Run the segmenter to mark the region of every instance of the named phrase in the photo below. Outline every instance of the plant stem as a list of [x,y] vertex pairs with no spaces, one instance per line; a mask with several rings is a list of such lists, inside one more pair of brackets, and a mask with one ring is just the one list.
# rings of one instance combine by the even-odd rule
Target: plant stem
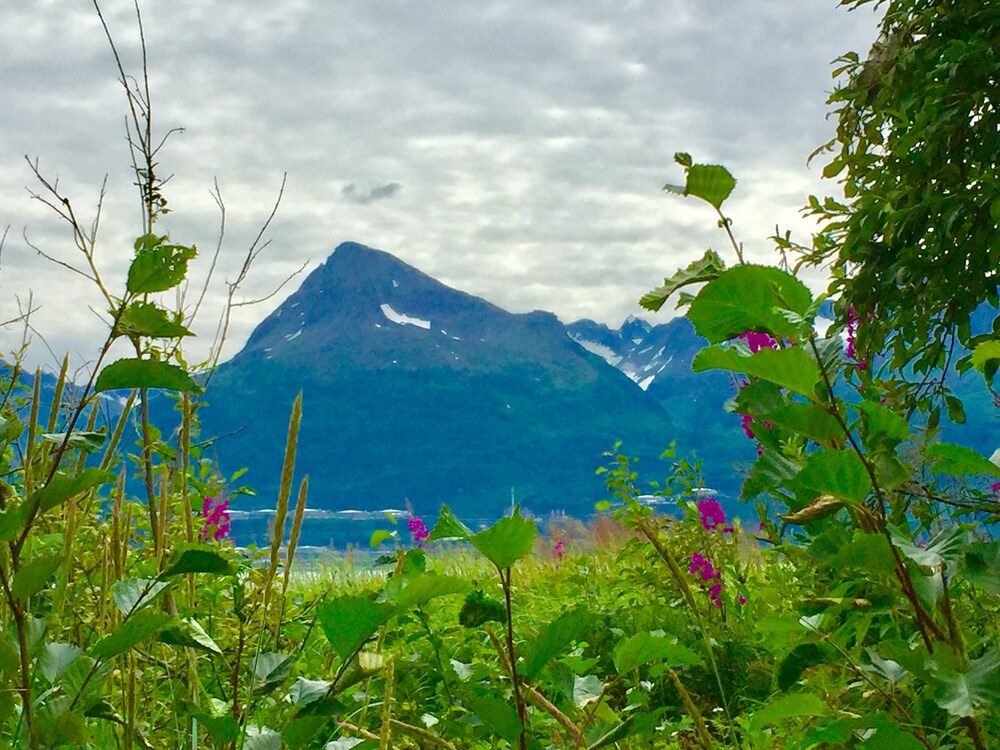
[[521,724],[519,739],[520,750],[526,750],[526,709],[516,665],[516,653],[514,644],[511,595],[511,567],[499,570],[505,598],[506,610],[506,648],[518,717]]

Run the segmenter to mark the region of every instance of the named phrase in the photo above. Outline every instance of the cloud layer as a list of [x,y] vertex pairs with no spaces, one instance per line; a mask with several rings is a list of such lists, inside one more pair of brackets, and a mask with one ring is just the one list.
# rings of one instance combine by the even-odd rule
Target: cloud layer
[[[682,149],[700,160],[727,164],[740,181],[728,209],[751,258],[768,260],[774,224],[809,232],[797,213],[808,192],[831,191],[805,163],[807,154],[834,134],[825,117],[832,59],[852,49],[864,53],[874,36],[875,15],[802,0],[527,2],[440,3],[291,1],[226,3],[178,0],[143,6],[155,124],[161,134],[178,127],[158,156],[172,210],[161,225],[176,241],[198,243],[202,253],[193,275],[206,274],[220,232],[220,211],[210,193],[216,179],[226,207],[223,249],[203,307],[197,356],[209,343],[227,289],[287,175],[287,184],[265,248],[242,294],[262,298],[305,261],[321,262],[337,243],[350,239],[381,248],[454,286],[516,311],[549,308],[566,321],[586,317],[617,325],[647,289],[710,245],[725,250],[710,213],[659,191],[663,183],[681,178],[671,154]],[[23,155],[35,159],[89,227],[107,173],[96,260],[110,288],[120,287],[140,218],[125,138],[125,103],[107,42],[93,9],[50,0],[6,8],[0,31],[0,95],[7,104],[0,126],[0,227],[11,226],[2,257],[0,321],[17,315],[15,293],[41,307],[32,321],[57,354],[68,349],[80,365],[100,346],[102,299],[85,279],[39,257],[21,237],[66,263],[85,265],[64,225],[24,190],[38,187]],[[129,2],[106,0],[104,10],[124,65],[134,75],[141,71],[134,11]],[[240,307],[232,325],[231,354],[282,294],[257,307]],[[8,351],[20,341],[21,331],[9,326],[0,342]],[[51,360],[36,340],[31,361]]]

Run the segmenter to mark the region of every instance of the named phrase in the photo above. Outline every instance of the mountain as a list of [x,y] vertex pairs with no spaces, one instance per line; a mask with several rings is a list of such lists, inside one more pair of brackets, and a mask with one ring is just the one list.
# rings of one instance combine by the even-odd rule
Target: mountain
[[676,441],[679,456],[688,456],[701,461],[705,484],[734,497],[738,495],[740,480],[734,465],[751,462],[756,456],[753,444],[742,436],[739,417],[725,410],[726,402],[736,394],[735,384],[729,375],[718,371],[695,373],[691,368],[694,357],[707,343],[683,316],[655,326],[640,318],[629,316],[617,331],[588,319],[568,324],[567,333],[579,344],[619,369],[662,406],[669,415],[674,426],[670,439]]
[[211,446],[226,470],[249,466],[245,480],[257,489],[259,507],[274,507],[288,415],[297,391],[303,391],[303,417],[298,446],[297,475],[310,474],[310,507],[324,509],[401,507],[407,499],[421,512],[433,512],[442,501],[467,514],[500,513],[514,497],[539,513],[557,508],[584,516],[606,493],[595,471],[616,440],[639,459],[647,479],[662,478],[667,466],[656,460],[678,427],[655,397],[568,337],[566,329],[552,313],[511,314],[481,299],[450,288],[387,253],[354,243],[343,243],[285,302],[259,325],[238,355],[218,368],[207,387],[202,437],[219,436]]

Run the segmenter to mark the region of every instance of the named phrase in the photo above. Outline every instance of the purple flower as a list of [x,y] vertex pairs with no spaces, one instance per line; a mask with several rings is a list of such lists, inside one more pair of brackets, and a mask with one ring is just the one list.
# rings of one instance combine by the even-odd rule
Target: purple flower
[[231,524],[228,510],[229,498],[222,498],[218,500],[212,497],[204,497],[203,502],[202,515],[205,521],[202,531],[202,537],[206,539],[210,536],[217,541],[225,540],[230,534]]
[[740,334],[739,338],[747,343],[751,353],[755,353],[765,348],[778,349],[778,342],[772,337],[766,333],[748,330]]
[[565,544],[564,540],[560,539],[553,545],[552,553],[554,557],[560,560],[565,557]]
[[725,513],[718,501],[713,498],[705,498],[698,501],[697,506],[703,528],[707,530],[711,530],[725,523]]
[[747,603],[747,598],[741,593],[738,597],[738,601],[740,605],[741,606],[745,606]]
[[691,564],[689,567],[689,573],[693,575],[699,575],[703,582],[721,578],[721,573],[717,571],[709,560],[699,553],[692,553]]
[[407,520],[407,524],[414,544],[418,547],[424,547],[429,536],[429,532],[424,522],[421,517],[412,514]]

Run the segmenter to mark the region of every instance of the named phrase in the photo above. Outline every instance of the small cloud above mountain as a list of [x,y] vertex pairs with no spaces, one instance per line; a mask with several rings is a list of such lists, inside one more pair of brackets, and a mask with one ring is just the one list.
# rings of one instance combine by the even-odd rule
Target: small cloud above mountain
[[362,205],[368,205],[374,202],[392,198],[403,188],[399,182],[392,182],[371,188],[366,191],[358,188],[357,184],[352,182],[346,185],[342,189],[342,195],[350,201]]

